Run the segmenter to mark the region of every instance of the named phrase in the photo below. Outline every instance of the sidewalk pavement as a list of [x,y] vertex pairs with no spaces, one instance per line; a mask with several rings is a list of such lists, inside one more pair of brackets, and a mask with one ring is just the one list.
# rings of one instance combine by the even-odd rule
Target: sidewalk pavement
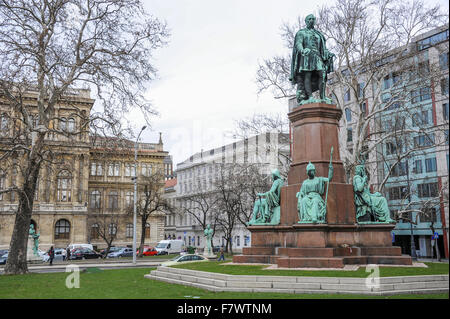
[[[28,269],[31,270],[57,269],[64,269],[70,265],[76,266],[83,269],[88,268],[115,268],[119,267],[124,268],[130,268],[137,267],[135,268],[151,267],[155,267],[160,266],[162,262],[167,260],[149,261],[136,261],[135,265],[130,261],[114,261],[116,262],[108,261],[104,262],[92,261],[84,260],[86,261],[64,262],[53,262],[53,265],[50,265],[47,261],[46,263],[32,264],[28,264]],[[0,265],[0,274],[4,269],[4,265]]]

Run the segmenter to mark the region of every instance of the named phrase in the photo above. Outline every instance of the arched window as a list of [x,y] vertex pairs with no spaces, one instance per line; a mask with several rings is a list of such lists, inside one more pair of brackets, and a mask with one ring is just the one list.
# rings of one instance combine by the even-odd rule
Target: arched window
[[8,134],[9,126],[9,118],[7,114],[5,113],[4,113],[0,115],[0,134],[2,135],[6,135]]
[[101,195],[100,191],[96,190],[92,190],[90,194],[90,208],[97,209],[101,208]]
[[150,224],[148,223],[146,223],[145,228],[145,238],[150,238]]
[[64,219],[60,219],[62,220],[58,220],[55,225],[55,239],[69,239],[70,235],[70,222]]
[[67,126],[66,128],[67,132],[75,132],[75,119],[73,118],[69,118],[67,122]]
[[108,195],[108,208],[112,210],[117,210],[118,208],[118,192],[116,191],[110,191]]
[[110,224],[109,224],[108,228],[108,232],[110,236],[116,236],[117,232],[117,225],[113,223],[112,223]]
[[98,223],[97,225],[96,223],[91,226],[91,239],[98,239],[99,237],[99,228]]
[[59,129],[62,131],[66,131],[67,129],[67,119],[64,117],[63,117],[59,119]]
[[[5,189],[6,175],[3,170],[0,169],[0,191],[4,190]],[[3,193],[0,193],[0,201],[3,200]]]
[[133,236],[133,224],[129,223],[126,226],[126,237],[128,238],[132,238]]
[[71,200],[71,191],[72,177],[69,171],[65,170],[63,170],[58,174],[57,181],[57,200],[63,202],[70,202]]

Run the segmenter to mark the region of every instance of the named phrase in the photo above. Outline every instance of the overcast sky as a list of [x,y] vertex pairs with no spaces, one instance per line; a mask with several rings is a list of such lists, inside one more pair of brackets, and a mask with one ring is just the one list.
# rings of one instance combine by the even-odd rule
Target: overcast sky
[[[174,167],[195,153],[233,142],[233,137],[226,133],[234,129],[236,119],[247,117],[255,113],[266,113],[287,112],[287,100],[276,100],[268,93],[258,96],[255,78],[258,61],[285,52],[280,35],[280,27],[283,22],[294,22],[298,16],[315,12],[318,6],[331,1],[317,0],[312,1],[284,0],[143,0],[147,11],[160,18],[166,20],[171,31],[170,43],[166,47],[157,51],[154,56],[154,63],[159,72],[159,79],[154,81],[146,94],[160,114],[152,119],[152,128],[143,132],[141,142],[157,142],[161,131],[165,148],[173,157]],[[139,115],[132,114],[137,127],[141,127],[144,123]],[[448,1],[434,0],[443,4],[448,8]]]

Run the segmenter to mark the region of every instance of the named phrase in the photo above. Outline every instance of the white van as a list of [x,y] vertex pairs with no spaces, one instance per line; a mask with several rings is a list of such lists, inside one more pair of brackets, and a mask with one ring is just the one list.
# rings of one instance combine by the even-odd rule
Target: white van
[[158,252],[159,255],[164,254],[181,253],[183,246],[183,241],[181,240],[161,240],[155,248]]
[[93,245],[89,244],[70,244],[69,246],[68,244],[68,248],[69,248],[71,252],[73,249],[80,248],[87,248],[93,250]]

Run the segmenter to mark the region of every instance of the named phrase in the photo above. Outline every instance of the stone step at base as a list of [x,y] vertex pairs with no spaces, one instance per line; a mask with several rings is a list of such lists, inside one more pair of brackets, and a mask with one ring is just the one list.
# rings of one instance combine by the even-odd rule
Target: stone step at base
[[324,257],[313,258],[305,257],[289,257],[285,258],[278,258],[277,263],[278,267],[287,268],[344,268],[345,264],[344,263],[344,259],[341,257],[324,258]]
[[232,261],[233,259],[233,263],[257,263],[272,264],[276,264],[278,259],[286,256],[268,255],[234,255]]

